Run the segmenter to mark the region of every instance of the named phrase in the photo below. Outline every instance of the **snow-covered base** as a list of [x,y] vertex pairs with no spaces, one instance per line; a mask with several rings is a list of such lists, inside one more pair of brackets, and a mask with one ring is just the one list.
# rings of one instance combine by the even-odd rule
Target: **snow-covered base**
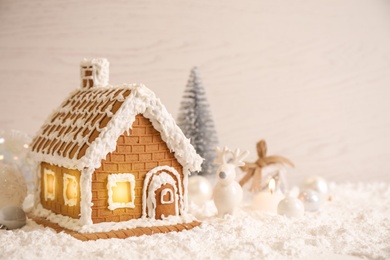
[[0,230],[0,259],[108,259],[138,259],[142,258],[155,259],[271,259],[355,259],[350,256],[372,259],[390,259],[390,183],[371,183],[369,184],[350,184],[336,185],[332,195],[332,201],[323,206],[320,212],[308,213],[301,219],[289,219],[284,217],[268,215],[264,213],[252,211],[244,206],[235,217],[218,218],[211,216],[217,212],[212,202],[207,203],[204,208],[193,208],[193,213],[198,217],[203,217],[203,224],[189,231],[177,232],[147,236],[82,242],[64,233],[57,234],[51,229],[40,226],[29,220],[27,226],[19,230],[10,231]]
[[44,208],[39,204],[32,212],[33,215],[46,218],[52,222],[58,224],[62,227],[75,231],[83,233],[106,232],[125,229],[129,229],[139,227],[165,226],[170,225],[188,223],[192,222],[196,219],[190,214],[184,214],[180,216],[170,216],[162,220],[160,220],[145,218],[135,219],[127,221],[121,222],[110,222],[100,223],[89,225],[81,225],[79,219],[74,219],[69,217],[56,214]]

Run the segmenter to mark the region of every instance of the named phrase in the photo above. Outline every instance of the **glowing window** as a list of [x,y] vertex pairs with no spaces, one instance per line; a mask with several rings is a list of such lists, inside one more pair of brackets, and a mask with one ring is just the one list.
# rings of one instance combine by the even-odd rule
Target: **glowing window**
[[77,204],[78,192],[78,185],[77,180],[75,176],[71,175],[65,173],[63,177],[63,194],[65,205],[71,206],[75,206]]
[[174,196],[172,190],[168,188],[167,188],[163,190],[162,189],[161,196],[161,204],[170,204],[174,202]]
[[54,172],[50,170],[45,168],[44,171],[44,188],[43,186],[44,191],[44,195],[45,201],[49,200],[54,200],[55,198],[55,174]]
[[113,210],[119,208],[135,208],[134,202],[135,196],[135,179],[133,174],[127,173],[123,173],[121,174],[110,174],[108,177],[107,190],[108,188],[108,205],[109,203],[108,209]]

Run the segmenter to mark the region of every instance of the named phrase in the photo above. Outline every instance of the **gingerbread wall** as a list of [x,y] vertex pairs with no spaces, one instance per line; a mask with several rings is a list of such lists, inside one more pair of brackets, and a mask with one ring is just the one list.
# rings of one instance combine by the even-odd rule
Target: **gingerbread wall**
[[[181,178],[180,183],[184,193],[182,167],[174,156],[174,153],[170,152],[166,144],[161,138],[160,133],[154,129],[150,121],[142,115],[137,115],[129,135],[126,132],[119,137],[117,141],[117,146],[115,151],[107,155],[106,159],[102,161],[102,166],[94,172],[92,179],[92,219],[93,223],[107,222],[112,221],[117,222],[131,219],[140,218],[142,214],[142,195],[145,177],[149,171],[158,166],[170,166],[176,169],[180,174]],[[108,175],[114,173],[130,173],[134,175],[136,180],[134,208],[123,208],[112,210],[108,210],[108,196],[107,185]],[[171,177],[177,178],[173,175]]]
[[[72,170],[43,162],[41,164],[41,188],[40,197],[41,203],[43,207],[52,211],[57,214],[60,214],[74,218],[79,218],[80,210],[80,185],[77,186],[77,192],[78,196],[76,206],[71,206],[65,205],[64,197],[63,192],[63,177],[65,173],[76,177],[77,183],[80,183],[80,171],[76,170]],[[55,194],[54,199],[49,199],[45,200],[44,189],[45,189],[44,180],[44,169],[47,169],[53,171],[55,176]]]

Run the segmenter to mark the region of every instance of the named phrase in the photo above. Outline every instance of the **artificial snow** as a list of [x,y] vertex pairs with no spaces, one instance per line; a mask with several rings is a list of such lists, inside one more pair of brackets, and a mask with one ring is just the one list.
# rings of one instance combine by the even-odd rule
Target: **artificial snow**
[[276,215],[272,215],[252,210],[245,205],[238,211],[236,216],[227,216],[223,218],[215,218],[216,210],[214,204],[209,202],[201,208],[191,205],[192,212],[203,222],[201,226],[188,231],[137,237],[132,237],[125,239],[113,239],[82,242],[64,233],[57,234],[51,228],[44,228],[29,220],[26,226],[21,229],[12,231],[0,230],[0,259],[105,259],[109,258],[114,259],[187,259],[191,258],[202,259],[327,259],[357,259],[355,257],[373,259],[390,259],[390,183],[372,183],[360,184],[342,184],[336,185],[332,193],[332,200],[324,205],[319,212],[305,213],[304,218],[292,219]]

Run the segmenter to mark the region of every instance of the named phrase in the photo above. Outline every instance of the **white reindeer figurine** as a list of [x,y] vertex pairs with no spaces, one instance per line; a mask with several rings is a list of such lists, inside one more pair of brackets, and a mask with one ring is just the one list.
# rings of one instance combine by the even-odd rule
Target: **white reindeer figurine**
[[242,160],[249,154],[248,150],[241,153],[238,148],[234,151],[229,149],[225,147],[221,150],[218,146],[217,149],[218,158],[215,162],[220,165],[217,171],[217,182],[214,189],[213,198],[218,211],[218,216],[222,217],[227,214],[234,215],[235,210],[239,205],[242,200],[243,196],[243,191],[239,183],[235,180],[236,176],[235,167],[246,165]]

